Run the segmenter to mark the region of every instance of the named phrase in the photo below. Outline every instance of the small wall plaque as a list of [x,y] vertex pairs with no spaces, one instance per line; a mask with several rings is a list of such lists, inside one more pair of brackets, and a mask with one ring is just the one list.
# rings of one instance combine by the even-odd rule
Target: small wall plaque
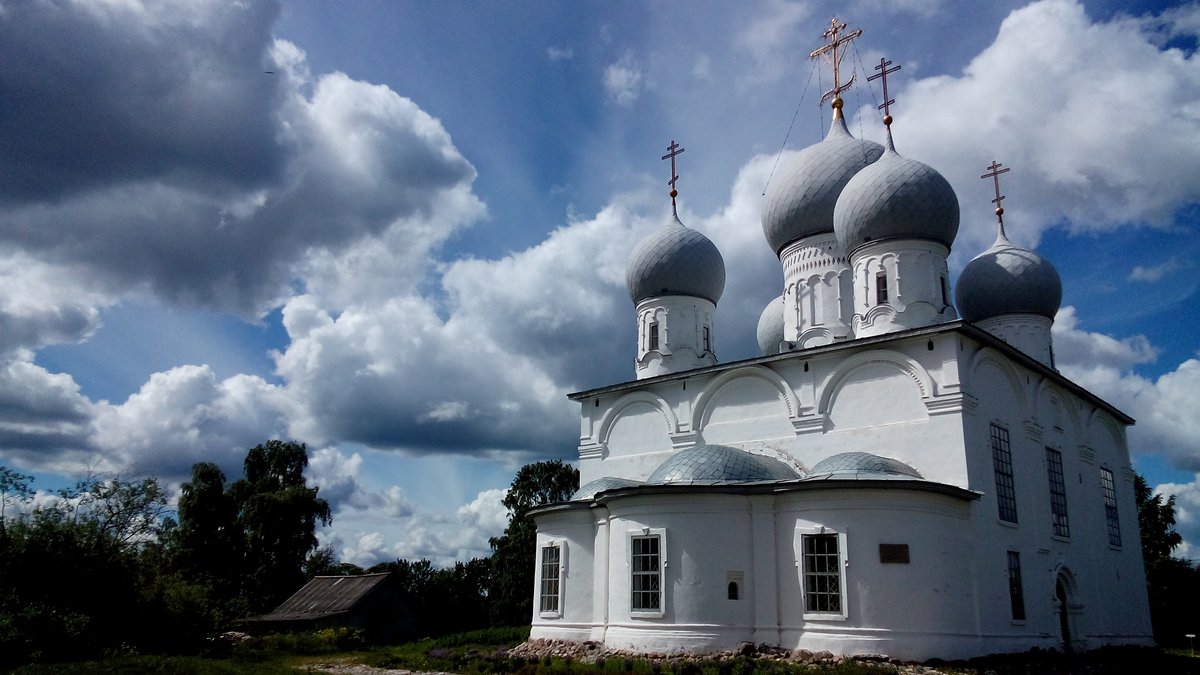
[[909,555],[909,548],[907,544],[879,544],[880,563],[888,563],[897,564],[909,564],[910,560]]

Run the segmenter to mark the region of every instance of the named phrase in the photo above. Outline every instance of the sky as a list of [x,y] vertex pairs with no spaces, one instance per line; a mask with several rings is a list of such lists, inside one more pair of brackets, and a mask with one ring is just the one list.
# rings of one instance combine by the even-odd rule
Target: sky
[[[521,464],[576,457],[578,409],[565,394],[634,378],[634,315],[623,282],[631,247],[669,218],[667,145],[679,141],[680,219],[713,240],[724,255],[728,282],[717,313],[716,350],[723,363],[754,356],[757,317],[782,288],[781,267],[761,234],[761,198],[777,163],[824,136],[830,111],[817,105],[832,77],[808,58],[828,26],[830,3],[776,0],[671,2],[581,1],[511,3],[287,0],[0,0],[0,464],[34,475],[43,494],[89,474],[155,476],[176,489],[197,461],[213,461],[235,480],[246,449],[275,437],[308,443],[310,481],[331,504],[335,521],[319,535],[345,561],[362,565],[423,556],[441,565],[484,555],[507,521],[500,499]],[[879,83],[865,80],[883,57],[902,67],[888,78],[897,150],[942,172],[958,194],[963,219],[950,259],[952,276],[993,241],[992,184],[979,178],[993,159],[1013,169],[1002,177],[1007,235],[1052,260],[1063,279],[1064,299],[1053,332],[1059,370],[1137,419],[1129,434],[1132,462],[1156,490],[1175,495],[1184,556],[1200,558],[1200,227],[1200,4],[1106,0],[964,3],[951,0],[849,0],[837,6],[838,18],[863,31],[842,63],[858,80],[844,96],[851,133],[880,141]]]

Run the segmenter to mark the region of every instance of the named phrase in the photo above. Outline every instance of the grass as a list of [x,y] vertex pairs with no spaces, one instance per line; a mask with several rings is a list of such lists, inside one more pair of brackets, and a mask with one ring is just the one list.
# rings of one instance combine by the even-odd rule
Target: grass
[[[509,657],[504,650],[527,640],[528,626],[480,630],[386,647],[362,648],[361,635],[338,630],[275,636],[236,646],[217,656],[157,656],[128,654],[82,663],[28,665],[11,672],[23,675],[78,673],[83,675],[156,673],[190,675],[288,674],[310,672],[324,664],[362,664],[382,668],[456,673],[460,675],[877,675],[897,673],[895,666],[846,660],[830,665],[804,665],[762,658],[738,657],[695,659],[672,658],[655,661],[640,658],[604,657],[591,664],[563,657],[529,658]],[[1079,655],[1042,652],[986,657],[964,662],[926,664],[946,675],[1122,675],[1136,673],[1200,674],[1200,659],[1190,658],[1188,650],[1120,649],[1104,649]]]

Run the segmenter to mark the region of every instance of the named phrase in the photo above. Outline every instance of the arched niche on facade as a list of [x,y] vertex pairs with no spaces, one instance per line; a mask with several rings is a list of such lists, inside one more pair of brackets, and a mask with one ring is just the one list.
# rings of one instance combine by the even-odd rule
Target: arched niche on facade
[[873,426],[926,419],[928,415],[925,400],[935,395],[933,380],[924,367],[903,354],[890,350],[875,350],[858,354],[846,360],[826,378],[821,387],[818,410],[825,413],[831,427],[835,429]]
[[1044,433],[1061,432],[1067,441],[1071,441],[1082,438],[1081,425],[1076,397],[1067,394],[1048,379],[1042,379],[1036,386],[1033,401],[1034,418],[1042,427]]
[[604,457],[617,457],[669,451],[673,449],[670,435],[678,431],[678,421],[673,411],[663,398],[644,391],[636,391],[628,394],[617,400],[604,415],[600,423],[598,438],[602,448]]
[[985,391],[1001,397],[1011,397],[1013,404],[1011,419],[1024,419],[1030,416],[1028,385],[1021,377],[1008,359],[1003,357],[995,350],[989,347],[980,350],[972,356],[968,370],[967,391],[979,397]]
[[777,372],[762,366],[752,366],[723,373],[707,385],[696,401],[693,418],[693,428],[698,430],[706,443],[733,444],[774,438],[791,437],[795,434],[791,419],[795,417],[798,406],[794,394],[786,381]]

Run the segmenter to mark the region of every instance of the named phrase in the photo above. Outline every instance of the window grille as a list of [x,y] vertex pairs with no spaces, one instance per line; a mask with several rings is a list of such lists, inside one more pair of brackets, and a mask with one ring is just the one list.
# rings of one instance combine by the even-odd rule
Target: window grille
[[1001,520],[1014,523],[1018,522],[1012,461],[1009,439],[1009,431],[993,422],[991,426],[991,444],[992,448],[999,516]]
[[555,613],[559,612],[560,590],[560,572],[561,550],[558,545],[542,546],[541,555],[540,608],[541,613]]
[[1051,502],[1051,509],[1054,534],[1063,537],[1070,536],[1064,475],[1061,452],[1047,447],[1046,452],[1046,462]]
[[1119,517],[1115,493],[1115,487],[1112,472],[1106,468],[1101,468],[1100,472],[1101,486],[1107,523],[1108,537],[1109,544],[1115,546],[1121,546],[1121,538]]
[[840,562],[837,534],[817,534],[815,535],[802,535],[803,567],[805,590],[805,611],[812,613],[842,613]]

